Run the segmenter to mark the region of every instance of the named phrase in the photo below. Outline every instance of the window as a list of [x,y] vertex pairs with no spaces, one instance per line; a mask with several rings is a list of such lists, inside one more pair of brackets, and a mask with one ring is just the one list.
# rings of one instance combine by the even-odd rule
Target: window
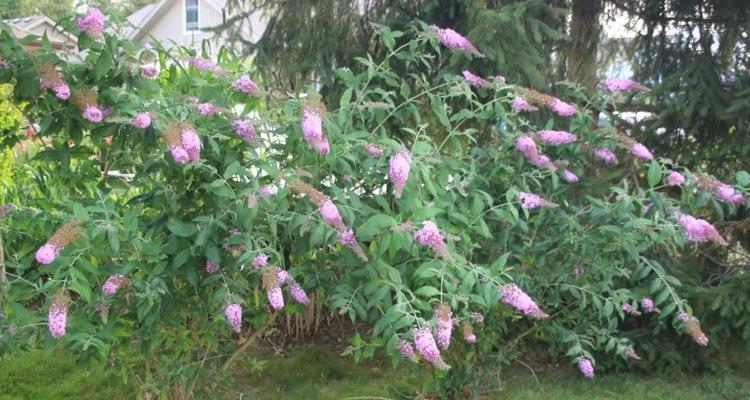
[[195,31],[199,30],[199,0],[184,0],[185,12],[185,32]]

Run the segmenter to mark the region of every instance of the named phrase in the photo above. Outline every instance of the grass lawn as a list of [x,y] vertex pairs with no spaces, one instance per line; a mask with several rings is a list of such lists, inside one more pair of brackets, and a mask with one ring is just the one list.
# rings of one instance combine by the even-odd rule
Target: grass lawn
[[[350,399],[362,400],[405,399],[412,395],[420,379],[411,366],[393,370],[388,360],[369,361],[355,366],[350,357],[342,357],[329,348],[318,346],[293,348],[288,356],[281,357],[263,353],[255,354],[237,367],[237,377],[233,391],[214,398],[223,399],[268,400],[273,399],[317,400]],[[724,375],[665,377],[648,377],[632,374],[601,374],[592,381],[584,379],[572,369],[537,372],[538,383],[525,367],[512,366],[506,369],[497,388],[487,394],[486,400],[533,400],[666,399],[675,400],[750,400],[750,380],[735,374]],[[61,354],[48,355],[43,352],[31,352],[0,361],[0,400],[133,399],[133,390],[124,385],[118,377],[97,365],[77,365],[69,355]],[[252,365],[263,364],[263,373],[254,372]]]

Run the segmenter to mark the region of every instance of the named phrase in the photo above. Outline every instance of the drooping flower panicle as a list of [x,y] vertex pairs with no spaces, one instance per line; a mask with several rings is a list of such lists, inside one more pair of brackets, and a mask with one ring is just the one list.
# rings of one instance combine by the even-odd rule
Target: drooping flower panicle
[[601,147],[596,149],[594,153],[596,158],[601,160],[607,164],[617,164],[618,160],[615,154],[610,150],[606,148],[601,148]]
[[612,78],[604,81],[604,87],[609,91],[615,93],[627,91],[638,90],[647,90],[647,88],[632,79]]
[[589,378],[594,378],[594,368],[593,364],[590,359],[584,358],[580,358],[578,362],[578,366],[580,371],[583,375],[584,377]]
[[469,40],[455,31],[449,28],[441,28],[433,25],[432,28],[441,43],[448,48],[460,50],[478,57],[484,57],[484,55],[477,50]]
[[526,209],[533,209],[541,207],[553,208],[558,207],[558,204],[551,202],[536,194],[527,192],[520,192],[519,196],[521,200],[521,206]]
[[409,177],[412,160],[411,153],[403,148],[394,153],[391,157],[389,163],[389,178],[393,184],[395,197],[400,198],[403,192],[403,190]]
[[402,356],[409,360],[413,362],[418,362],[417,357],[413,345],[409,342],[405,340],[401,340],[398,348]]
[[147,128],[151,125],[152,119],[150,113],[146,112],[141,112],[143,113],[140,113],[133,119],[132,124],[135,127],[143,129]]
[[430,328],[426,326],[417,330],[414,335],[414,341],[416,350],[421,357],[439,369],[449,369],[450,367],[446,364],[441,355]]
[[228,322],[234,332],[241,333],[242,313],[242,308],[240,304],[236,303],[230,303],[225,306],[224,312]]
[[571,116],[575,115],[577,111],[574,106],[559,99],[555,98],[547,105],[552,111],[560,116]]
[[553,130],[541,130],[535,133],[540,139],[543,143],[554,145],[560,145],[564,144],[571,143],[577,140],[577,136],[567,131]]
[[446,303],[442,303],[435,309],[435,315],[437,331],[437,344],[442,349],[448,349],[451,340],[453,324],[454,322],[450,305]]
[[128,284],[129,280],[121,274],[116,274],[109,277],[102,286],[102,292],[106,295],[113,295],[122,287]]
[[667,177],[667,181],[669,186],[680,186],[684,183],[686,179],[685,178],[681,173],[674,171],[672,171]]
[[513,101],[512,106],[513,110],[517,113],[535,111],[539,109],[532,105],[526,100],[520,96],[516,96]]
[[544,313],[534,301],[522,290],[514,283],[504,284],[500,289],[501,301],[511,306],[520,312],[529,317],[536,319],[544,319],[548,317],[548,314]]
[[715,227],[708,222],[702,219],[696,218],[686,214],[678,214],[677,222],[684,228],[687,239],[694,242],[703,243],[713,241],[721,245],[726,245],[728,244]]
[[246,142],[251,142],[256,140],[257,136],[256,131],[254,126],[250,120],[232,120],[232,126],[237,135],[242,138]]
[[469,85],[479,88],[492,88],[493,84],[489,81],[467,70],[464,70],[463,73],[464,78]]
[[66,334],[68,307],[69,300],[66,294],[61,290],[56,293],[51,302],[48,311],[48,327],[52,336],[56,338],[64,336]]
[[642,144],[638,142],[633,142],[630,149],[631,154],[639,158],[650,161],[654,158],[650,151]]
[[434,222],[430,221],[424,221],[422,228],[415,232],[414,238],[418,243],[431,249],[446,260],[450,260],[451,256],[448,250],[443,236]]
[[104,30],[106,16],[97,8],[91,8],[86,14],[77,18],[76,22],[78,29],[86,33],[90,38],[99,38]]
[[322,105],[316,105],[308,104],[303,107],[301,125],[303,136],[309,147],[317,151],[321,155],[326,155],[330,150],[330,145],[323,131],[323,109]]
[[256,97],[260,95],[260,89],[258,85],[247,75],[242,75],[232,83],[233,88],[238,91],[249,94]]

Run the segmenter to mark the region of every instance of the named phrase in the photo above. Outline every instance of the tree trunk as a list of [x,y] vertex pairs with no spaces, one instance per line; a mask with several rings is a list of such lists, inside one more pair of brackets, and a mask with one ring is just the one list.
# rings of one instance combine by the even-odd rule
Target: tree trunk
[[573,0],[572,5],[571,37],[572,43],[568,59],[568,80],[584,85],[587,94],[591,94],[597,81],[597,63],[598,45],[601,29],[599,18],[602,11],[602,0]]

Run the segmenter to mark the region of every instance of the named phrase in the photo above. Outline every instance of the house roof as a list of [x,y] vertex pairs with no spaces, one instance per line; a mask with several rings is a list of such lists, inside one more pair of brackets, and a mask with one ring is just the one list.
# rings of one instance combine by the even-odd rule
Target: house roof
[[[129,38],[134,39],[148,27],[153,23],[168,9],[168,5],[175,1],[182,1],[180,0],[161,0],[156,3],[142,7],[126,18],[133,26],[127,28],[125,33]],[[220,12],[223,10],[226,5],[226,0],[203,0],[210,6]]]
[[[55,21],[44,15],[38,15],[32,16],[11,19],[7,19],[2,21],[10,26],[15,36],[21,38],[31,35],[39,35],[39,33],[33,31],[33,29],[43,24],[47,24],[50,28],[55,30],[59,34],[67,38],[69,43],[75,43],[75,37],[69,34],[59,27]],[[63,41],[50,39],[50,42],[54,45],[59,45],[64,43]]]

